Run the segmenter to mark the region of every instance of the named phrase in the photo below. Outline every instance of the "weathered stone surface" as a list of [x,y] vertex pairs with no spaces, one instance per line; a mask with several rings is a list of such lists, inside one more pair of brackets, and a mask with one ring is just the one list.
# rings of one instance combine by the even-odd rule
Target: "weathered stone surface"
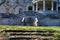
[[[29,16],[31,14],[31,15],[33,15],[33,16],[38,18],[38,25],[60,25],[60,19],[50,19],[50,18],[47,18],[47,17],[45,18],[45,16],[43,15],[44,13],[42,14],[42,13],[38,13],[38,12],[34,13],[34,11],[32,12],[31,13],[28,11],[29,6],[32,6],[32,9],[33,9],[33,3],[32,0],[5,0],[5,2],[4,3],[0,5],[0,13],[12,13],[12,14],[16,14],[16,16],[18,16],[18,17],[22,17],[22,18],[16,18],[16,19],[13,19],[13,16],[12,19],[11,18],[0,18],[0,24],[21,24],[21,21],[23,17],[26,17],[27,18],[27,16]],[[3,0],[0,0],[0,3],[2,3],[3,2]],[[29,15],[26,15],[26,13],[29,14]],[[60,18],[60,16],[57,17],[57,16],[55,16],[58,18],[59,17]],[[34,13],[34,16],[33,13]],[[51,16],[54,17],[54,16]],[[25,12],[26,11],[26,13]],[[17,15],[17,14],[19,14]],[[25,15],[23,16],[23,15]],[[37,1],[37,0],[36,0]],[[50,12],[49,12],[50,13]],[[30,14],[29,13],[30,13]],[[10,16],[11,17],[11,16]],[[15,17],[15,16],[14,16]]]
[[6,9],[3,4],[2,6],[1,4],[0,9],[0,13],[6,13]]
[[55,19],[45,18],[41,20],[40,21],[41,24],[39,25],[48,25],[46,26],[51,25],[53,25],[51,26],[56,25],[56,26],[60,25],[60,19]]
[[1,18],[0,20],[0,24],[6,24],[13,25],[17,25],[21,24],[21,23],[20,19],[16,18],[18,19],[13,19],[5,18]]

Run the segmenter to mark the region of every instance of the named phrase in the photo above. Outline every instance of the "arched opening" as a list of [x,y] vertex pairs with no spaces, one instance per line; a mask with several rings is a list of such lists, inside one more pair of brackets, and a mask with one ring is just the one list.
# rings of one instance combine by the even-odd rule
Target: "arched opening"
[[32,10],[32,6],[30,6],[29,5],[28,10]]
[[32,17],[28,17],[26,22],[27,24],[28,25],[33,26],[34,19]]

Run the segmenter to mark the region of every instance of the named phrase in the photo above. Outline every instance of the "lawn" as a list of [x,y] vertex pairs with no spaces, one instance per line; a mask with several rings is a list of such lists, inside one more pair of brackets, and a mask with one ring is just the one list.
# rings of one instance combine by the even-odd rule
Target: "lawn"
[[38,27],[32,26],[21,26],[15,25],[17,26],[7,25],[0,25],[0,31],[5,30],[53,30],[60,31],[60,27],[58,26],[36,26]]

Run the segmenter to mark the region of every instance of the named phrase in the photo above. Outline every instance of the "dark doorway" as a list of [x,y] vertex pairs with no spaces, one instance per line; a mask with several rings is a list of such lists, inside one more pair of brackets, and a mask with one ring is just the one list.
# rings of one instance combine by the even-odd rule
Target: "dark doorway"
[[60,7],[58,7],[58,10],[60,10]]
[[27,17],[26,24],[29,26],[33,26],[33,22],[34,22],[33,18],[29,17],[28,19]]
[[60,7],[58,7],[58,11],[60,14]]
[[29,5],[28,10],[32,10],[32,6],[30,6]]

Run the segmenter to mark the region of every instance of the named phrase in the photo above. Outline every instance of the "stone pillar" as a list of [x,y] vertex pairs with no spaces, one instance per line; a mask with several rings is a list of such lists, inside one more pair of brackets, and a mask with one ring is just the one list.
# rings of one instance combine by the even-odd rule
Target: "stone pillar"
[[44,0],[43,1],[43,11],[45,11],[46,5],[46,1]]
[[54,10],[54,4],[53,0],[52,1],[52,6],[51,9],[53,13]]
[[36,11],[38,11],[38,2],[36,2]]
[[34,10],[34,3],[33,5],[33,12]]
[[56,10],[58,14],[58,0],[56,4]]

